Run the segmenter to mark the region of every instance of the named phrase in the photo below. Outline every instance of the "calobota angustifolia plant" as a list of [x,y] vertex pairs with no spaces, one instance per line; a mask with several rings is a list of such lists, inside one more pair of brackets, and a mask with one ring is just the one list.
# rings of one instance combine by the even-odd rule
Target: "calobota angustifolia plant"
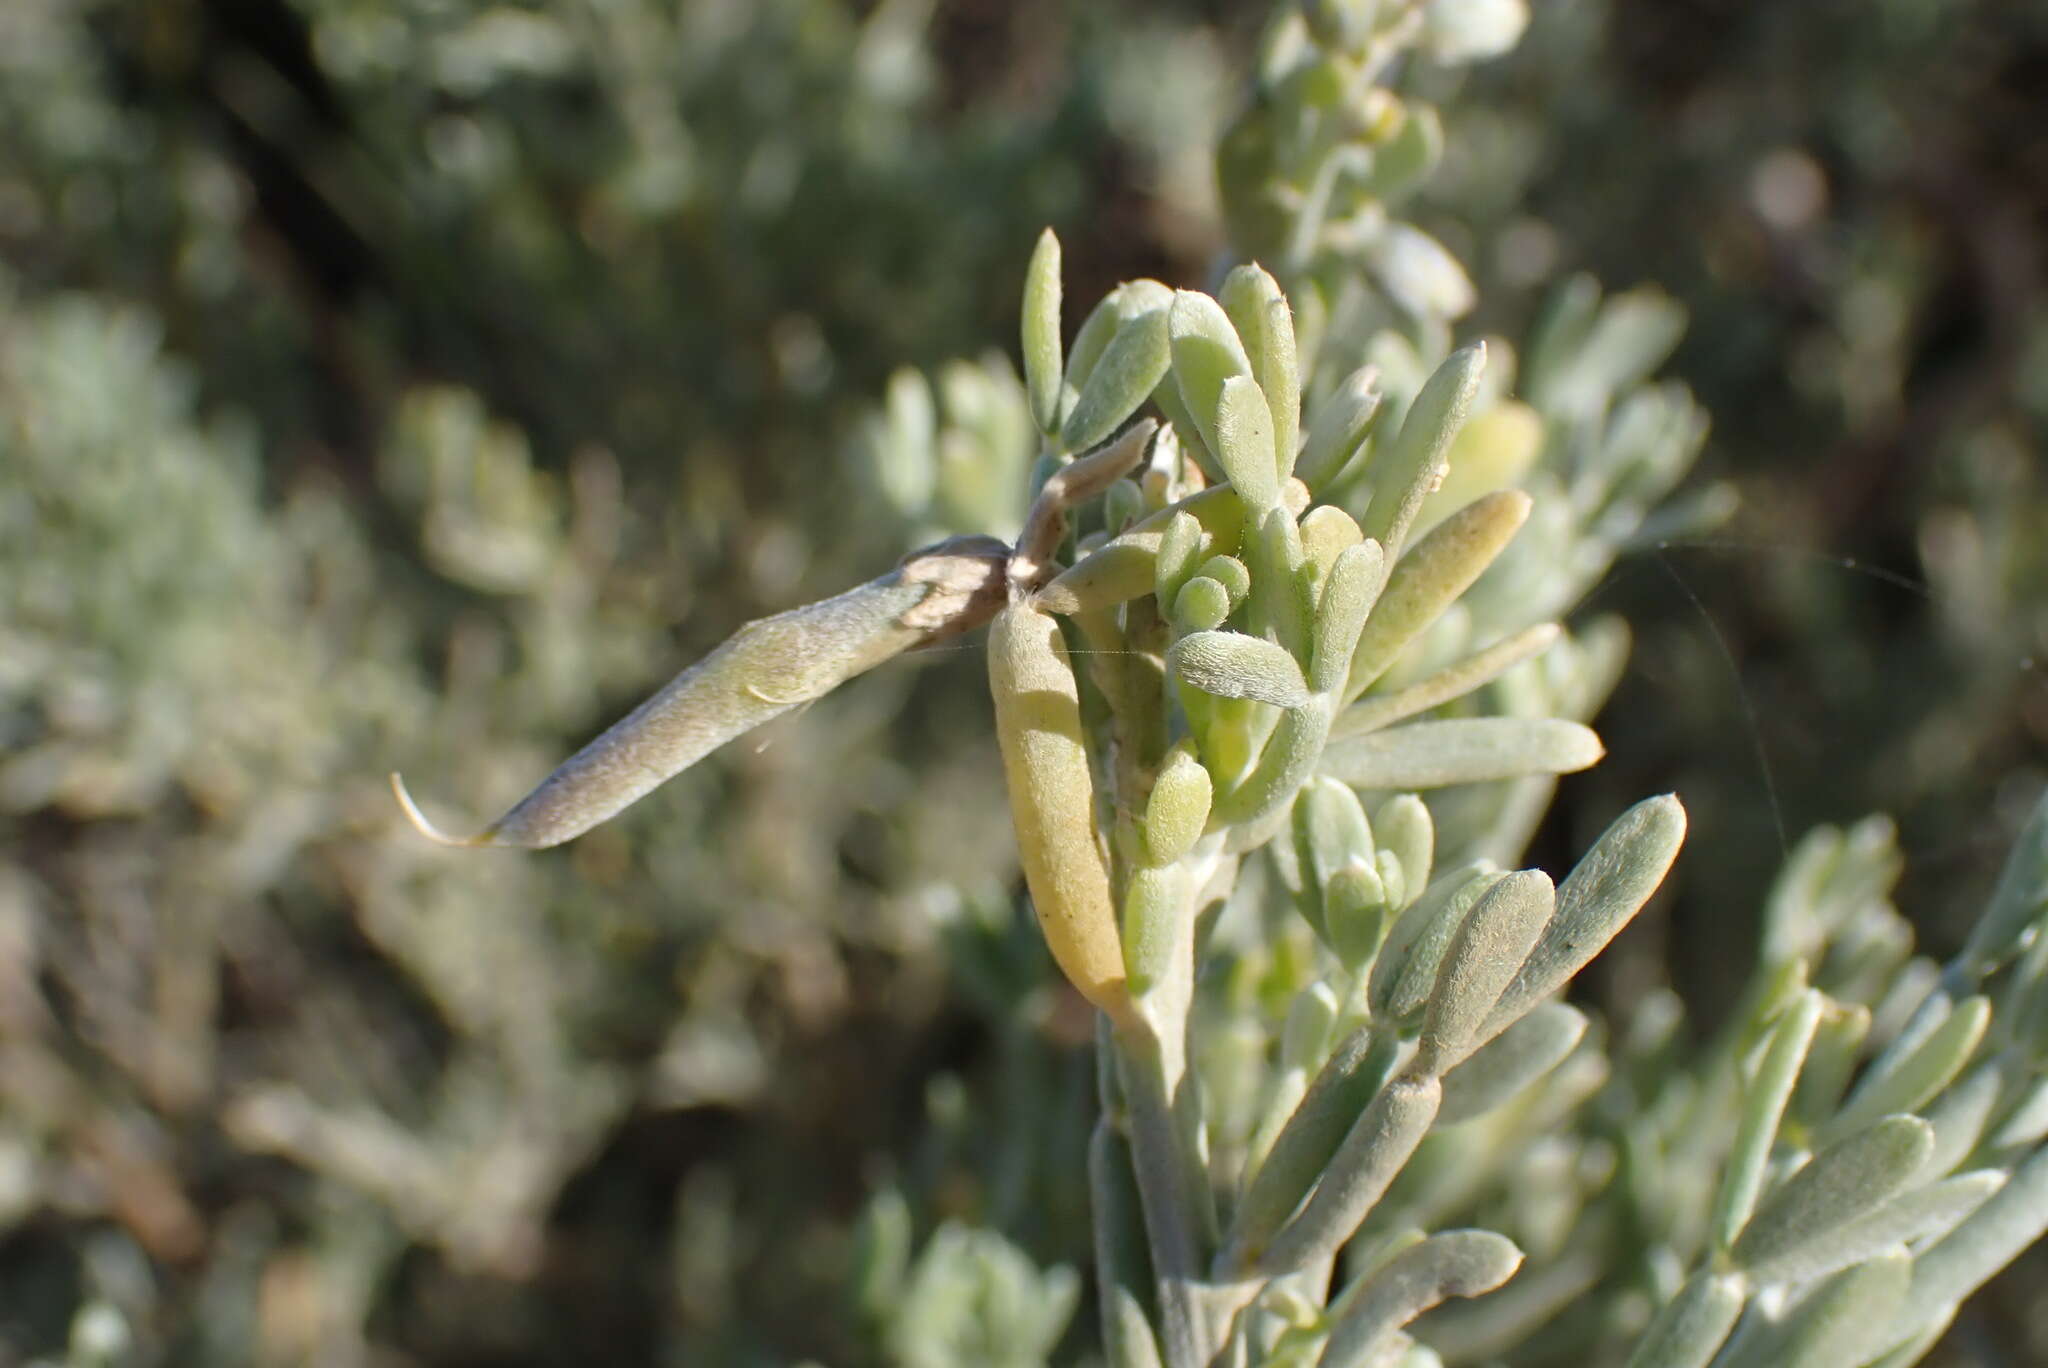
[[[1287,411],[1303,390],[1286,298],[1258,266],[1235,269],[1215,297],[1140,280],[1118,287],[1061,347],[1057,241],[1045,235],[1026,275],[1025,372],[1044,446],[1039,488],[1017,544],[957,537],[838,597],[752,624],[566,763],[470,844],[540,847],[571,839],[727,740],[906,650],[986,623],[996,731],[1029,894],[1057,965],[1103,1017],[1103,1104],[1090,1161],[1104,1346],[1118,1365],[1431,1363],[1409,1323],[1447,1298],[1485,1294],[1514,1276],[1524,1254],[1506,1235],[1463,1227],[1425,1233],[1444,1209],[1439,1155],[1520,1124],[1543,1081],[1580,1049],[1587,1019],[1555,996],[1646,902],[1678,852],[1686,819],[1675,797],[1651,798],[1622,814],[1561,884],[1478,857],[1438,866],[1434,820],[1418,789],[1572,771],[1601,755],[1589,729],[1562,719],[1443,714],[1560,641],[1556,624],[1529,625],[1424,672],[1395,670],[1508,545],[1531,508],[1519,490],[1487,490],[1413,536],[1480,385],[1485,349],[1453,352],[1391,425],[1353,389],[1301,421]],[[2048,825],[2037,819],[1979,932],[1844,1101],[1842,1092],[1871,1024],[1871,953],[1846,983],[1822,982],[1866,925],[1834,912],[1821,867],[1780,898],[1760,985],[1738,1029],[1698,1075],[1734,1096],[1726,1116],[1694,1114],[1691,1159],[1719,1184],[1694,1274],[1663,1288],[1664,1307],[1632,1340],[1636,1364],[1908,1362],[1946,1324],[1958,1300],[2048,1225],[2034,1030],[2048,957]],[[1288,1006],[1245,1133],[1213,1115],[1198,1073],[1197,982],[1225,905],[1262,886],[1314,929],[1317,964]],[[2003,984],[1997,1032],[1985,983]]]
[[[1482,859],[1435,871],[1432,819],[1414,789],[1576,770],[1599,758],[1599,742],[1583,724],[1559,719],[1431,715],[1552,646],[1560,629],[1540,624],[1392,685],[1393,667],[1500,554],[1530,511],[1519,490],[1490,490],[1412,535],[1482,382],[1484,346],[1454,352],[1384,430],[1370,391],[1345,392],[1303,423],[1292,311],[1271,276],[1254,265],[1233,270],[1215,297],[1140,280],[1115,290],[1062,346],[1058,242],[1046,233],[1027,271],[1023,339],[1027,388],[1044,447],[1039,489],[1016,545],[956,538],[843,595],[752,624],[562,766],[470,844],[542,847],[574,837],[726,740],[904,650],[985,622],[997,734],[1029,893],[1055,961],[1105,1019],[1106,1098],[1094,1152],[1106,1333],[1119,1361],[1189,1364],[1275,1349],[1254,1315],[1268,1293],[1322,1301],[1335,1260],[1429,1130],[1443,1100],[1613,935],[1653,891],[1683,837],[1677,800],[1654,798],[1625,814],[1560,891],[1533,870],[1508,875]],[[1294,1013],[1268,1134],[1223,1153],[1211,1149],[1190,1058],[1190,1019],[1206,918],[1246,862],[1279,846],[1330,970]],[[1363,1361],[1408,1344],[1402,1326],[1445,1296],[1482,1293],[1511,1275],[1521,1256],[1503,1236],[1467,1230],[1387,1250],[1328,1306],[1328,1361]]]
[[[1667,1186],[1595,1182],[1600,1147],[1569,1125],[1602,1061],[1584,1015],[1556,995],[1642,906],[1677,855],[1686,819],[1675,797],[1651,798],[1622,814],[1561,883],[1511,864],[1551,778],[1600,758],[1588,718],[1611,683],[1620,645],[1553,621],[1631,535],[1698,446],[1700,421],[1683,394],[1634,389],[1676,333],[1671,309],[1644,295],[1602,304],[1589,284],[1564,290],[1529,351],[1521,402],[1505,398],[1505,348],[1448,345],[1470,288],[1446,252],[1378,207],[1434,158],[1434,116],[1365,97],[1402,44],[1457,36],[1460,11],[1497,38],[1513,4],[1314,5],[1274,30],[1262,72],[1270,90],[1225,149],[1224,182],[1248,242],[1267,232],[1305,315],[1261,267],[1233,269],[1211,296],[1140,279],[1114,289],[1065,340],[1058,243],[1047,233],[1025,272],[1022,401],[1040,440],[1028,516],[1015,542],[956,537],[837,597],[752,624],[590,745],[469,844],[540,847],[572,838],[728,740],[904,651],[984,625],[997,737],[1028,892],[1055,962],[1101,1016],[1102,1110],[1089,1155],[1103,1347],[1115,1365],[1423,1364],[1515,1352],[1640,1365],[1911,1362],[1973,1288],[2048,1225],[2036,1052],[2047,880],[2038,821],[1968,952],[1931,984],[1855,893],[1870,852],[1795,867],[1746,1010],[1696,1068],[1669,1065],[1626,1127],[1630,1155]],[[1561,1239],[1488,1197],[1523,1180],[1532,1133],[1568,1134],[1575,1219]],[[1275,1012],[1226,998],[1248,934],[1306,949]],[[1373,334],[1385,312],[1347,282],[1360,271],[1391,298],[1404,327]],[[1249,1033],[1257,1064],[1233,1071],[1219,1042]],[[1509,1285],[1467,1317],[1434,1307]],[[1494,1210],[1517,1238],[1465,1224]],[[1867,1040],[1878,1057],[1848,1090]]]

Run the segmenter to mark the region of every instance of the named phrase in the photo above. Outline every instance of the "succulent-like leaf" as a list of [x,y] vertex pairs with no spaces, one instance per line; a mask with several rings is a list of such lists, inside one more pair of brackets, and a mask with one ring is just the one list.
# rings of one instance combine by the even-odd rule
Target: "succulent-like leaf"
[[1382,1087],[1397,1054],[1398,1042],[1389,1034],[1362,1027],[1338,1044],[1253,1175],[1237,1208],[1221,1264],[1225,1270],[1242,1270],[1255,1260],[1317,1181],[1352,1127]]
[[1388,1082],[1353,1124],[1299,1213],[1280,1230],[1255,1265],[1265,1276],[1283,1276],[1329,1256],[1349,1240],[1407,1162],[1432,1123],[1440,1102],[1440,1086],[1434,1078],[1401,1077]]
[[1185,738],[1170,749],[1159,770],[1143,816],[1142,833],[1148,862],[1161,865],[1177,861],[1195,845],[1207,821],[1212,798],[1212,780]]
[[1026,386],[1033,418],[1043,433],[1057,432],[1062,378],[1061,369],[1061,252],[1057,237],[1049,227],[1042,232],[1028,264],[1024,283],[1021,333]]
[[1877,1210],[1915,1176],[1933,1149],[1932,1127],[1916,1116],[1891,1116],[1823,1151],[1765,1198],[1729,1251],[1734,1266],[1748,1270],[1764,1270],[1819,1258],[1845,1227]]
[[1452,1067],[1489,1038],[1481,1034],[1487,1016],[1554,914],[1554,890],[1549,877],[1536,869],[1512,872],[1491,886],[1460,923],[1441,964],[1425,1010],[1417,1068],[1438,1073]]
[[1489,1016],[1488,1031],[1501,1029],[1555,991],[1595,957],[1643,905],[1660,884],[1683,842],[1686,824],[1685,811],[1674,795],[1642,800],[1616,819],[1558,889],[1557,911],[1541,939]]
[[1474,1119],[1506,1103],[1558,1065],[1577,1045],[1588,1025],[1584,1014],[1562,1002],[1545,1002],[1443,1075],[1443,1097],[1436,1124],[1439,1128]]
[[1318,408],[1294,471],[1312,490],[1320,491],[1340,474],[1372,433],[1383,403],[1376,370],[1365,366],[1348,377],[1334,394]]
[[1298,708],[1307,702],[1310,694],[1299,665],[1287,651],[1273,642],[1236,632],[1202,631],[1181,638],[1167,653],[1167,663],[1181,677],[1196,688],[1217,697],[1253,700],[1285,708]]
[[1531,504],[1529,496],[1515,489],[1488,495],[1447,518],[1396,562],[1361,635],[1353,658],[1347,697],[1360,695],[1391,666],[1404,647],[1455,602],[1490,565],[1526,520]]
[[1558,719],[1486,717],[1422,721],[1329,743],[1323,755],[1322,771],[1361,788],[1392,789],[1423,789],[1541,774],[1563,774],[1585,769],[1605,755],[1597,735],[1581,724]]
[[1628,1362],[1628,1368],[1705,1368],[1726,1339],[1748,1296],[1742,1277],[1703,1271],[1694,1275],[1658,1313],[1642,1336]]
[[1129,1010],[1123,954],[1104,856],[1096,835],[1093,785],[1079,708],[1078,687],[1057,620],[1025,603],[1014,603],[997,615],[989,637],[988,656],[997,731],[1026,882],[1050,951],[1064,973],[1091,1002],[1114,1018]]
[[1147,400],[1171,365],[1164,304],[1123,322],[1089,374],[1073,407],[1060,427],[1060,443],[1069,450],[1085,450],[1106,438]]
[[1512,1277],[1522,1264],[1522,1252],[1505,1237],[1490,1231],[1471,1229],[1440,1232],[1400,1251],[1348,1287],[1331,1309],[1332,1328],[1321,1364],[1331,1368],[1352,1368],[1373,1363],[1401,1327],[1448,1298],[1478,1296],[1498,1288]]
[[1384,581],[1384,553],[1378,542],[1364,541],[1340,551],[1332,565],[1316,607],[1312,634],[1310,683],[1317,693],[1333,694],[1342,688],[1349,675],[1358,638],[1373,610]]
[[1754,1078],[1743,1089],[1743,1106],[1715,1208],[1714,1235],[1716,1248],[1727,1249],[1752,1213],[1781,1120],[1823,1012],[1824,998],[1817,990],[1807,989],[1782,1013]]
[[1384,453],[1377,453],[1369,475],[1372,497],[1360,521],[1362,531],[1397,555],[1424,499],[1443,480],[1449,446],[1472,404],[1486,360],[1483,342],[1456,351],[1432,374],[1410,406],[1399,433]]
[[1292,310],[1274,278],[1257,264],[1247,263],[1231,270],[1217,296],[1245,348],[1255,380],[1265,397],[1272,418],[1277,478],[1285,480],[1293,471],[1299,440],[1300,404],[1300,375]]
[[1849,1134],[1890,1113],[1916,1111],[1948,1085],[1973,1055],[1991,1019],[1991,1003],[1977,995],[1954,1005],[1942,1022],[1907,1053],[1881,1062],[1856,1087],[1825,1133],[1828,1138]]
[[1257,383],[1247,375],[1233,375],[1223,378],[1215,410],[1215,451],[1226,476],[1246,503],[1248,516],[1258,518],[1278,506],[1281,476],[1276,466],[1274,422],[1266,400]]
[[[1210,451],[1220,457],[1223,451],[1217,437],[1217,413],[1225,381],[1232,376],[1252,377],[1251,364],[1243,346],[1222,307],[1215,300],[1199,292],[1178,290],[1169,311],[1169,330],[1172,358],[1172,377],[1186,413]],[[1264,505],[1250,505],[1262,512]]]

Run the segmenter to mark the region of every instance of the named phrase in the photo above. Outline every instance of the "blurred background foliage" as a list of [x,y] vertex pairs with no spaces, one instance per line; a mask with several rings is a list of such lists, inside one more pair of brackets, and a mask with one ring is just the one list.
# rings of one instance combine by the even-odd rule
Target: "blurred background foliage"
[[[1043,1362],[1087,1295],[1082,1154],[1092,1104],[1087,1012],[1053,986],[1015,883],[974,643],[883,670],[720,755],[607,828],[545,856],[449,856],[400,832],[382,774],[402,763],[443,811],[497,812],[578,742],[743,621],[867,578],[929,533],[1016,516],[946,485],[949,460],[1025,464],[1027,433],[1006,400],[1018,281],[1035,230],[1059,228],[1075,301],[1137,274],[1202,284],[1221,245],[1210,151],[1237,104],[1257,6],[973,0],[12,0],[0,9],[0,835],[0,1362],[523,1363]],[[1444,167],[1412,212],[1473,270],[1480,327],[1518,336],[1561,275],[1666,286],[1693,317],[1674,363],[1717,421],[1700,477],[1733,480],[1744,510],[1717,534],[1625,560],[1587,605],[1632,619],[1636,657],[1601,725],[1611,759],[1565,785],[1533,853],[1556,870],[1634,795],[1677,787],[1695,832],[1664,906],[1593,974],[1615,1004],[1672,978],[1709,1021],[1746,972],[1763,893],[1788,841],[1813,824],[1893,812],[1907,871],[1897,897],[1937,954],[1951,950],[2048,769],[2048,12],[1995,0],[1625,6],[1557,0],[1510,58],[1457,75]],[[1980,1341],[2048,1355],[2048,1323],[2018,1303],[1965,1313],[1950,1362]],[[931,517],[876,484],[877,441],[930,441]],[[1400,78],[1435,99],[1454,78],[1420,66]]]

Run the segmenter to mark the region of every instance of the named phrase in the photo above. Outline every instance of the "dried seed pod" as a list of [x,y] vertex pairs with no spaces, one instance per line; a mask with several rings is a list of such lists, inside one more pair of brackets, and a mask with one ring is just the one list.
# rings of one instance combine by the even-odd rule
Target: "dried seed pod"
[[1076,678],[1056,618],[1024,599],[998,612],[989,637],[988,652],[997,731],[1026,882],[1047,944],[1063,973],[1096,1006],[1114,1018],[1128,1014],[1130,1002],[1107,862],[1097,838],[1093,784],[1085,745]]
[[570,758],[517,805],[471,840],[443,836],[420,812],[397,775],[391,776],[399,802],[418,830],[442,844],[540,849],[562,843],[606,820],[727,741],[823,694],[850,678],[914,646],[966,630],[987,620],[1003,600],[1007,547],[992,537],[962,537],[915,552],[888,574],[832,598],[752,622]]

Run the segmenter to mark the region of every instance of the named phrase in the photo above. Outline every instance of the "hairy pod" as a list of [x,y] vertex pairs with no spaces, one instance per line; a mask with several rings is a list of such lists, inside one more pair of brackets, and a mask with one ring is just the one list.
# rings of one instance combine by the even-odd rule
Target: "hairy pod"
[[990,632],[988,651],[996,724],[1024,874],[1043,934],[1059,968],[1089,1001],[1114,1018],[1127,1014],[1130,1004],[1107,862],[1097,838],[1093,785],[1085,744],[1076,677],[1056,619],[1022,599],[999,611]]
[[752,622],[562,764],[507,813],[468,841],[445,837],[427,822],[396,775],[391,778],[400,804],[419,831],[442,844],[540,849],[563,843],[608,819],[725,742],[833,689],[842,682],[908,649],[980,625],[1002,603],[1007,548],[993,538],[963,536],[914,552],[889,573],[832,598]]

